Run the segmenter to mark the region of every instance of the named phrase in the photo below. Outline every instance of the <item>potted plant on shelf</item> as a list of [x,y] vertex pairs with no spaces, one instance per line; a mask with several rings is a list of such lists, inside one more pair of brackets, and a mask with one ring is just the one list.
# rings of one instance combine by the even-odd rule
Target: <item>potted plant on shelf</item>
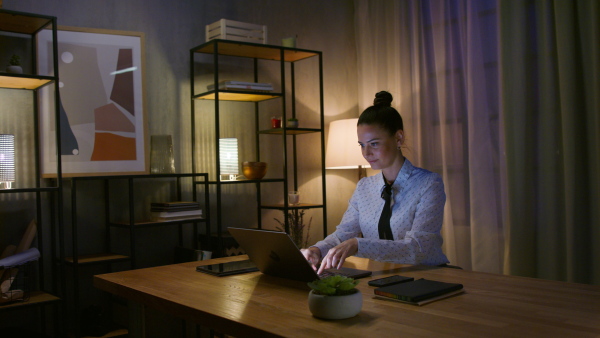
[[23,72],[22,68],[20,64],[20,56],[13,54],[10,60],[9,61],[9,65],[6,69],[7,73],[21,74]]
[[299,124],[299,123],[298,119],[294,118],[289,118],[287,121],[287,128],[298,128]]
[[311,289],[308,299],[308,304],[310,312],[316,317],[326,319],[343,319],[356,316],[361,311],[362,305],[362,294],[356,287],[359,281],[352,278],[339,275],[334,275],[310,282],[308,285]]

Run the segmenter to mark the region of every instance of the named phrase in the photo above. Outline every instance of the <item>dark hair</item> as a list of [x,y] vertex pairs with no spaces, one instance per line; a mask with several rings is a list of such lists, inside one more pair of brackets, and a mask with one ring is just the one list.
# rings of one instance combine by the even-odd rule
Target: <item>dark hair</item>
[[403,130],[403,121],[398,111],[390,106],[393,99],[392,95],[386,91],[380,91],[375,96],[373,105],[364,110],[360,116],[357,125],[365,124],[368,125],[376,125],[388,131],[393,136],[398,130]]

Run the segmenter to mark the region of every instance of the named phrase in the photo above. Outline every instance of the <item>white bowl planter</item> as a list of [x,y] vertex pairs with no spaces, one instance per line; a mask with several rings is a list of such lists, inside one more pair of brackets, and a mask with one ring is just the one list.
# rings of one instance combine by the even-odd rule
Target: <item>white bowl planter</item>
[[326,319],[343,319],[356,316],[361,310],[363,301],[361,292],[359,291],[353,294],[338,296],[331,296],[314,294],[312,289],[308,297],[308,304],[310,312],[316,317]]
[[20,66],[11,65],[7,67],[6,70],[7,73],[19,74],[23,73],[22,67]]

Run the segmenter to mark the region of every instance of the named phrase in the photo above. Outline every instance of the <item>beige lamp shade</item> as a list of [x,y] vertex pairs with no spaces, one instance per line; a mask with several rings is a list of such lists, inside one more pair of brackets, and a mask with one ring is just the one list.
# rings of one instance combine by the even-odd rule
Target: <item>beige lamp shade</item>
[[358,143],[357,132],[357,126],[358,118],[333,121],[330,123],[329,130],[326,154],[326,169],[353,169],[370,167],[369,163],[363,158],[360,147]]
[[239,174],[238,149],[238,142],[237,138],[219,138],[220,175],[235,175]]

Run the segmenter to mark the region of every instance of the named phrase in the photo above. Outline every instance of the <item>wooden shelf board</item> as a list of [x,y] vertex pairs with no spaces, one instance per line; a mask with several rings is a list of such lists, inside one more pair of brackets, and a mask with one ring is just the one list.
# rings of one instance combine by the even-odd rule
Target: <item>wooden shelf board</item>
[[[152,226],[175,224],[189,222],[201,222],[207,220],[202,217],[184,217],[171,220],[163,220],[159,221],[147,220],[135,222],[134,225],[135,227]],[[129,222],[115,222],[111,224],[118,227],[129,227]],[[203,184],[205,183],[200,183]]]
[[174,174],[145,174],[123,175],[99,176],[81,176],[67,177],[63,177],[64,180],[104,180],[127,179],[139,179],[172,178],[178,178],[201,177],[208,177],[208,173],[178,173]]
[[[103,338],[116,337],[128,335],[128,330],[126,329],[117,329],[119,330],[112,331],[102,336],[93,336],[95,338]],[[83,338],[92,338],[92,336],[91,336],[87,336]]]
[[[286,130],[286,134],[291,135],[305,134],[310,133],[314,133],[321,132],[321,129],[309,128],[287,128]],[[275,134],[279,135],[283,134],[283,128],[273,128],[275,129],[271,129],[259,131],[259,134]]]
[[202,217],[181,217],[179,218],[163,220],[150,220],[138,222],[136,222],[136,225],[142,225],[140,226],[149,225],[156,225],[168,223],[176,223],[187,222],[198,221],[202,221],[206,220]]
[[[130,257],[122,255],[110,253],[102,253],[100,254],[96,254],[82,255],[78,256],[78,264],[88,264],[104,262],[126,260]],[[74,257],[67,257],[65,260],[67,263],[72,264],[74,263]]]
[[293,62],[316,56],[319,52],[294,48],[289,48],[271,45],[264,45],[249,43],[244,43],[235,41],[221,40],[212,40],[194,49],[193,52],[212,54],[214,53],[215,46],[218,42],[218,51],[220,55],[236,56],[278,61],[281,60],[281,49],[284,53],[284,61]]
[[49,78],[32,77],[20,76],[0,75],[0,88],[17,89],[27,89],[31,90],[39,88],[47,84],[53,80]]
[[[281,94],[277,93],[246,92],[234,91],[219,91],[219,101],[230,101],[253,102],[257,102],[269,100],[281,97]],[[212,91],[204,93],[195,96],[196,99],[201,100],[215,100],[215,91]]]
[[216,183],[225,184],[239,184],[256,183],[277,182],[283,182],[282,178],[253,179],[253,180],[242,178],[238,178],[237,180],[233,181],[226,181],[224,180],[219,182],[213,181],[209,181],[209,184],[218,184]]
[[21,307],[37,305],[53,302],[60,301],[60,298],[51,294],[41,291],[31,291],[29,300],[25,301],[19,301],[3,305],[0,306],[0,311],[4,309],[14,308]]
[[22,188],[4,189],[0,189],[0,194],[8,193],[8,194],[12,193],[16,193],[37,192],[54,192],[58,191],[59,187],[41,187],[39,188]]
[[[324,206],[321,204],[299,203],[301,204],[295,205],[290,205],[289,204],[288,209],[301,209],[316,208],[320,208]],[[261,208],[266,209],[285,209],[285,208],[284,204],[269,204],[267,205],[261,205]]]
[[0,30],[9,32],[27,34],[33,34],[37,31],[51,22],[49,17],[36,16],[22,15],[23,13],[16,12],[12,11],[0,11]]

